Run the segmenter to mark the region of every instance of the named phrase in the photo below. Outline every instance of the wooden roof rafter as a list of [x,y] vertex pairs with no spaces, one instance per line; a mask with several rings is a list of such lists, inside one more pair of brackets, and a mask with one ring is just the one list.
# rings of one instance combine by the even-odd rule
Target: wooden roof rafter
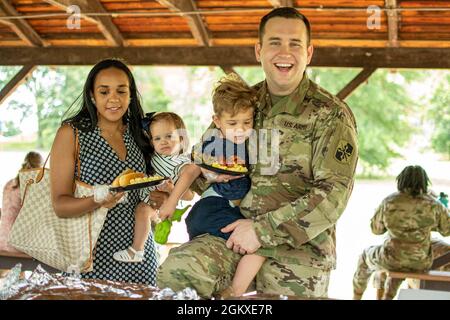
[[27,81],[28,78],[36,68],[36,65],[25,65],[16,74],[0,91],[0,105],[23,83]]
[[[25,65],[31,62],[37,65],[92,65],[103,59],[114,57],[121,57],[131,65],[159,65],[214,66],[220,65],[229,66],[254,66],[259,65],[255,57],[254,47],[240,47],[236,46],[216,47],[153,47],[150,55],[147,47],[129,47],[125,48],[107,47],[96,47],[94,51],[92,47],[56,47],[52,46],[45,48],[28,48],[25,55],[22,47],[0,47],[0,65]],[[408,48],[402,47],[394,48],[317,47],[314,52],[311,66],[326,67],[353,67],[364,68],[368,67],[387,68],[409,68],[450,69],[450,62],[447,48]]]
[[5,24],[9,26],[17,35],[21,39],[29,46],[37,47],[48,46],[41,38],[38,34],[29,24],[25,19],[3,20],[2,21],[1,16],[13,16],[15,17],[20,15],[15,9],[12,5],[9,0],[0,0],[0,22]]
[[184,14],[182,13],[191,12],[197,12],[197,8],[195,2],[192,0],[157,0],[157,2],[174,12],[178,12],[186,18],[188,24],[193,36],[197,41],[199,45],[207,47],[210,46],[210,37],[208,31],[204,22],[201,16],[197,14],[192,15]]
[[366,67],[357,75],[342,89],[337,93],[337,97],[338,97],[343,100],[344,100],[356,90],[362,83],[367,81],[368,79],[377,69],[376,67]]
[[56,6],[65,10],[70,6],[75,5],[79,7],[81,12],[80,14],[84,19],[88,20],[97,24],[100,31],[110,43],[110,44],[114,46],[119,47],[125,46],[125,42],[124,39],[116,25],[113,22],[111,17],[106,15],[98,16],[94,18],[88,16],[82,13],[84,12],[89,13],[95,12],[104,14],[108,13],[99,0],[43,0],[52,5]]

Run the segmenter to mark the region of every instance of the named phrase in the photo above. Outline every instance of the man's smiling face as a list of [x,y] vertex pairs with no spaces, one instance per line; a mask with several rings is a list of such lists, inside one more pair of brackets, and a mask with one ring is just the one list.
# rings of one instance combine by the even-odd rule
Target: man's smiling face
[[265,26],[262,43],[256,44],[255,51],[257,60],[261,62],[266,78],[270,93],[277,95],[287,95],[293,92],[302,79],[306,66],[311,60],[313,52],[313,47],[308,45],[308,41],[307,30],[304,22],[298,19],[276,17],[269,20]]

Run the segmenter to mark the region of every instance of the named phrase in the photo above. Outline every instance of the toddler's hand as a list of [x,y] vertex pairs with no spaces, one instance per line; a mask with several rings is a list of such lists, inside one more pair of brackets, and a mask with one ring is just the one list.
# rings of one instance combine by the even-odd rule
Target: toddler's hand
[[173,181],[170,179],[166,180],[161,184],[162,185],[157,186],[157,190],[168,193],[171,193],[173,191],[174,187]]
[[172,203],[169,201],[167,201],[163,203],[163,205],[157,210],[158,216],[158,218],[162,221],[164,221],[166,219],[171,218],[176,209],[176,203]]

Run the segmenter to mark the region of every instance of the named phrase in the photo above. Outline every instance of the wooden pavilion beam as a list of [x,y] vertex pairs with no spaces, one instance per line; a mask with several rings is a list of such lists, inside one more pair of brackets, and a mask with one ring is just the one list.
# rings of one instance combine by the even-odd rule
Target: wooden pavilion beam
[[[213,66],[227,65],[234,66],[246,66],[259,65],[255,58],[254,47],[246,47],[228,46],[226,47],[129,47],[125,48],[97,47],[58,47],[36,48],[0,47],[0,65],[27,65],[31,61],[37,65],[93,65],[101,59],[113,57],[124,58],[130,65],[178,65]],[[364,68],[368,67],[387,68],[437,68],[450,69],[450,48],[367,48],[319,47],[314,50],[311,66],[326,67],[345,67]]]
[[268,0],[272,6],[276,8],[279,7],[293,7],[294,5],[294,1],[292,0]]
[[397,6],[397,0],[385,0],[385,5],[387,9],[386,14],[387,14],[388,28],[388,32],[389,40],[388,45],[391,47],[398,47],[398,36],[399,20],[399,16],[396,10]]
[[226,74],[234,73],[238,76],[240,80],[247,84],[247,83],[238,72],[237,73],[233,66],[225,65],[221,65],[220,67],[224,72]]
[[197,41],[199,45],[207,47],[210,46],[210,38],[205,24],[201,16],[197,14],[193,15],[184,15],[183,12],[193,12],[197,11],[196,3],[192,0],[157,0],[160,4],[168,8],[174,12],[179,12],[186,19],[193,36]]
[[340,99],[344,100],[355,90],[373,74],[377,69],[378,68],[372,67],[368,67],[366,68],[365,68],[352,80],[342,89],[341,89],[337,95]]
[[103,6],[99,0],[43,0],[46,2],[53,5],[66,10],[69,6],[74,5],[78,6],[81,12],[80,14],[83,18],[93,22],[97,24],[100,30],[107,40],[114,46],[119,47],[124,46],[124,39],[116,25],[113,23],[112,18],[108,16],[90,17],[82,13],[106,13],[108,12]]
[[34,65],[26,65],[1,89],[0,94],[0,105],[24,82],[27,80],[27,79],[35,69],[37,67]]
[[2,20],[1,16],[21,16],[15,9],[9,0],[0,0],[0,18],[0,22],[5,24],[9,26],[27,45],[34,47],[41,47],[47,44],[42,39],[38,34],[29,24],[25,19],[16,19]]

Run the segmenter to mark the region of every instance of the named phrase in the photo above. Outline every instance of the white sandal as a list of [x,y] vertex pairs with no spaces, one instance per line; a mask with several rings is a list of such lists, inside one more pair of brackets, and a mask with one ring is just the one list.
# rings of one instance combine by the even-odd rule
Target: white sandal
[[[144,257],[144,251],[137,251],[135,250],[131,247],[128,248],[114,253],[113,258],[119,262],[136,263],[142,262],[142,261]],[[134,257],[130,257],[128,250],[132,252],[134,255]]]

